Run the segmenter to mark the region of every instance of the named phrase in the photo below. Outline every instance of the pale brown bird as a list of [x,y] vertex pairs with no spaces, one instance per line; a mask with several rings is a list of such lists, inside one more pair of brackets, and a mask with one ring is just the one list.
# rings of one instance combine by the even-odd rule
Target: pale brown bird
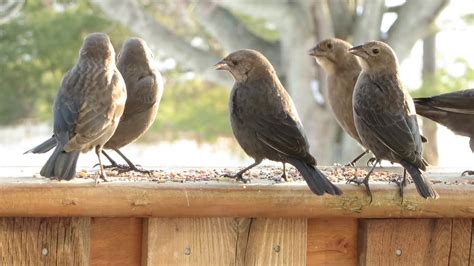
[[309,145],[295,107],[290,97],[280,82],[271,63],[259,52],[252,50],[239,50],[232,53],[216,64],[216,69],[229,71],[235,80],[231,93],[229,103],[231,126],[236,139],[245,152],[255,160],[253,164],[235,174],[235,178],[242,180],[242,174],[253,167],[261,163],[264,158],[285,163],[290,163],[298,169],[306,181],[312,192],[319,195],[326,193],[336,195],[343,194],[340,190],[328,180],[326,176],[316,167],[316,161],[309,151]]
[[163,80],[154,62],[152,53],[145,41],[139,38],[131,38],[124,43],[119,56],[117,66],[125,81],[127,90],[127,98],[124,111],[117,129],[114,134],[104,146],[105,149],[111,149],[118,153],[127,163],[129,167],[119,165],[104,151],[101,152],[108,158],[112,165],[106,167],[117,167],[122,172],[132,170],[142,172],[149,172],[149,171],[138,169],[119,149],[139,139],[151,126],[156,118],[163,92]]
[[[350,52],[359,57],[362,70],[355,86],[353,98],[354,118],[357,131],[363,144],[374,153],[378,161],[382,159],[401,164],[410,174],[420,195],[425,198],[437,198],[438,195],[429,181],[420,170],[426,170],[426,163],[422,156],[422,139],[420,135],[413,100],[402,85],[399,76],[398,60],[393,50],[385,43],[378,41],[371,41],[359,46],[351,48]],[[374,168],[373,166],[363,181],[370,196],[371,196],[368,179]],[[400,187],[400,192],[403,197],[403,187],[406,183],[405,171]]]
[[[424,98],[415,98],[414,100],[417,114],[430,119],[448,128],[456,134],[458,135],[465,136],[470,138],[469,144],[472,152],[474,152],[474,89],[467,89],[469,90],[464,90],[441,94],[436,96]],[[467,170],[462,173],[472,175],[474,171],[470,170]]]
[[[353,114],[352,98],[355,85],[361,69],[356,57],[348,51],[353,46],[344,40],[333,38],[329,38],[318,43],[314,48],[310,49],[309,54],[314,57],[320,66],[324,69],[327,74],[327,80],[328,90],[327,95],[329,105],[337,121],[342,128],[347,133],[362,146],[363,146],[356,129]],[[366,150],[348,164],[352,166],[370,150]]]
[[93,33],[86,36],[80,51],[78,62],[64,77],[54,103],[53,113],[54,117],[54,136],[28,152],[37,153],[42,153],[56,147],[53,153],[41,170],[40,174],[45,177],[69,180],[75,176],[77,160],[80,152],[87,152],[94,148],[100,164],[100,178],[107,179],[101,160],[100,154],[104,145],[112,136],[117,127],[126,102],[126,92],[124,80],[115,65],[115,53],[108,36],[103,33]]

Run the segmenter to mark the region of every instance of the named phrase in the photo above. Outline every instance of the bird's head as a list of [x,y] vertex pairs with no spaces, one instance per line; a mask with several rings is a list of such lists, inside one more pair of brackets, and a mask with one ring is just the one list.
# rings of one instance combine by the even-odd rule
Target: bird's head
[[109,63],[115,64],[115,52],[110,40],[107,34],[103,33],[91,33],[86,36],[84,40],[83,44],[80,50],[80,58],[85,58],[97,61],[97,60]]
[[361,65],[364,70],[384,70],[382,69],[397,70],[398,68],[398,61],[395,53],[391,47],[385,43],[380,41],[371,41],[358,46],[353,47],[349,49],[349,52],[357,56]]
[[230,72],[234,78],[236,82],[244,82],[251,78],[263,77],[261,75],[275,75],[275,71],[273,67],[269,61],[260,52],[253,50],[247,49],[236,51],[230,54],[216,64],[215,65],[215,70],[225,70]]
[[139,38],[130,38],[124,43],[120,52],[118,56],[118,61],[117,65],[121,71],[125,68],[129,68],[131,70],[144,69],[146,70],[154,63],[153,58],[153,54],[151,50],[143,39]]
[[346,70],[361,69],[357,62],[357,60],[353,55],[349,53],[348,49],[352,47],[352,45],[345,41],[340,39],[334,38],[330,38],[319,42],[316,46],[309,50],[309,55],[314,57],[319,65],[324,68],[325,71],[329,73],[334,73],[338,69]]

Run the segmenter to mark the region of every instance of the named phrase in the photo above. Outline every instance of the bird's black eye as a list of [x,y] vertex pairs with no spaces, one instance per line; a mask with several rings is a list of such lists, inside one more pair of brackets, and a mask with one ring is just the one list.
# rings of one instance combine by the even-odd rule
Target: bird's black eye
[[332,49],[333,48],[333,44],[332,43],[328,43],[327,46],[328,49]]
[[372,49],[373,54],[378,54],[379,53],[379,49],[377,48],[373,48],[375,49]]
[[238,61],[234,60],[231,61],[232,65],[236,66],[237,64],[238,66]]

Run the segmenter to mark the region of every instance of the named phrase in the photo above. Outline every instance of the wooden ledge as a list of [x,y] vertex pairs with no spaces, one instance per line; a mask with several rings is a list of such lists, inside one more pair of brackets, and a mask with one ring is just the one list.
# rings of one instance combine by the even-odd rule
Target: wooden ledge
[[412,183],[405,189],[405,197],[402,204],[396,185],[385,182],[371,182],[373,201],[370,205],[363,186],[338,183],[345,194],[339,197],[331,196],[317,196],[311,193],[303,181],[276,184],[255,179],[250,185],[228,181],[206,181],[179,183],[162,183],[146,181],[116,181],[95,185],[91,178],[68,182],[48,181],[42,178],[24,177],[15,178],[2,178],[0,182],[0,216],[79,216],[102,217],[306,217],[310,218],[321,217],[386,218],[424,218],[447,217],[470,218],[474,217],[474,185],[464,184],[437,184],[433,185],[441,197],[437,200],[425,200],[418,195]]

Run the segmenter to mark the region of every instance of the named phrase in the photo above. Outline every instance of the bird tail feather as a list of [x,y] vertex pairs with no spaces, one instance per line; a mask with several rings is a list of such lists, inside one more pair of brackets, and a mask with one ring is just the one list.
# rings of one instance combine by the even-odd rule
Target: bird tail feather
[[39,145],[25,152],[24,153],[24,154],[31,153],[37,154],[40,153],[45,153],[57,146],[56,138],[53,136]]
[[402,161],[401,163],[404,168],[409,172],[415,184],[417,190],[420,195],[425,199],[430,198],[436,199],[440,197],[439,196],[432,186],[431,182],[426,178],[418,168],[408,162]]
[[326,176],[317,168],[309,164],[299,160],[290,158],[288,162],[298,169],[300,173],[301,173],[312,192],[318,195],[322,195],[326,193],[333,195],[341,195],[342,191],[328,180]]
[[61,146],[57,146],[52,154],[46,163],[41,170],[40,173],[42,176],[50,178],[53,177],[57,178],[61,180],[70,180],[75,176],[76,172],[76,167],[78,159],[80,153],[79,151],[65,152]]

